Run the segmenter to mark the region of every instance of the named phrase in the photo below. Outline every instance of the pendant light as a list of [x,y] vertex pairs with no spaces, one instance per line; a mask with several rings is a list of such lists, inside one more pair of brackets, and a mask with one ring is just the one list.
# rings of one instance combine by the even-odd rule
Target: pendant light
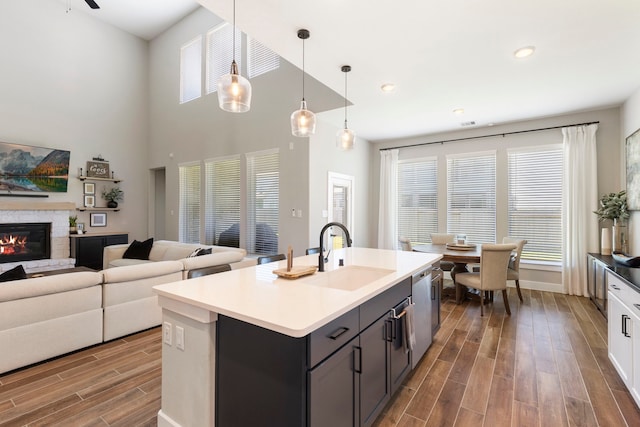
[[235,42],[236,29],[235,22],[235,0],[233,3],[233,59],[231,64],[230,73],[222,76],[218,82],[218,99],[220,108],[225,111],[237,113],[243,113],[250,110],[251,96],[252,89],[250,83],[247,79],[240,75],[235,58]]
[[304,95],[304,78],[305,74],[304,67],[304,41],[310,37],[309,31],[305,29],[300,29],[297,34],[299,38],[303,40],[303,50],[302,73],[302,97],[301,106],[299,110],[293,112],[291,116],[291,123],[292,135],[300,137],[307,137],[315,133],[315,129],[316,121],[314,113],[307,109],[306,101]]
[[345,65],[341,67],[341,69],[345,76],[345,87],[344,98],[345,106],[344,108],[345,112],[344,129],[339,130],[336,136],[336,146],[343,150],[350,150],[354,148],[355,132],[347,127],[347,73],[351,71],[351,67],[349,65]]

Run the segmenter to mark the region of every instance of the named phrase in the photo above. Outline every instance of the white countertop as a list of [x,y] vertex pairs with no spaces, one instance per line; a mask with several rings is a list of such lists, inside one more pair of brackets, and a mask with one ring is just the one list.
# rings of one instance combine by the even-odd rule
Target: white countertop
[[[344,290],[326,286],[329,275],[320,272],[294,280],[280,278],[271,272],[279,268],[286,268],[286,260],[157,286],[154,287],[162,306],[165,298],[243,321],[294,337],[303,337],[417,272],[440,259],[442,255],[434,254],[362,248],[345,248],[331,252],[325,271],[329,272],[343,268],[338,266],[338,259],[343,258],[345,267],[356,266],[391,270],[382,276],[355,290]],[[319,258],[317,254],[294,258],[294,266],[317,266]]]

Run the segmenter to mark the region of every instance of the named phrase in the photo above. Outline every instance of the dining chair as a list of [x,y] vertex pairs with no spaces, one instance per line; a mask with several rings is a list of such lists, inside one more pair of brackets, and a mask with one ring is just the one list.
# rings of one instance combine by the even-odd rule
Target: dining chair
[[519,283],[519,267],[522,251],[524,246],[527,242],[527,240],[508,237],[504,237],[501,243],[508,244],[515,244],[516,246],[515,254],[511,258],[508,267],[507,276],[507,280],[514,280],[519,298],[522,303],[523,299]]
[[283,254],[273,254],[275,255],[262,256],[258,257],[257,262],[257,264],[264,264],[276,261],[285,260],[286,256]]
[[[455,242],[455,234],[437,233],[432,233],[430,234],[432,244],[444,244],[451,243]],[[449,261],[441,261],[440,266],[441,270],[446,271],[451,271],[454,266],[454,263]]]
[[314,247],[312,248],[307,248],[304,255],[317,254],[320,252],[320,248],[318,247]]
[[512,251],[516,249],[516,245],[512,244],[483,244],[481,247],[480,272],[460,273],[456,274],[455,278],[456,286],[456,301],[459,301],[462,294],[462,286],[471,287],[479,290],[480,298],[481,316],[483,316],[484,297],[485,291],[489,291],[502,290],[503,300],[507,314],[511,315],[507,294],[507,270]]
[[411,242],[409,238],[403,237],[399,237],[399,242],[403,251],[413,251],[412,243]]

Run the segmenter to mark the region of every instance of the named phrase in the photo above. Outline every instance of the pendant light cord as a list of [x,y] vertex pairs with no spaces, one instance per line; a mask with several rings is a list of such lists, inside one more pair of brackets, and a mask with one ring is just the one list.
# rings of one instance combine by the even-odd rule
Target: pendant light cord
[[345,114],[345,129],[347,129],[347,72],[344,72],[345,78],[345,87],[344,96]]
[[303,44],[302,51],[303,55],[302,62],[303,71],[302,76],[302,99],[304,102],[305,98],[305,39],[303,38],[302,40]]
[[235,41],[236,23],[236,6],[235,8],[236,3],[235,0],[233,2],[233,26],[232,30],[233,50],[233,61],[235,62],[235,56],[236,50],[235,52],[235,47],[236,39]]

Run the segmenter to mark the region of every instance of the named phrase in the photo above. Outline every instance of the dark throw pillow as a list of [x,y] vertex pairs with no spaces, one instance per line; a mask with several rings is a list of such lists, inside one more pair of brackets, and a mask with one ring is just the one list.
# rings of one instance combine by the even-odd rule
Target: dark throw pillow
[[134,259],[147,260],[149,259],[149,255],[153,245],[153,238],[150,238],[142,242],[135,240],[131,243],[123,255],[123,258],[128,259]]
[[0,274],[0,282],[5,282],[17,280],[26,279],[27,277],[24,269],[22,265],[18,265],[12,269]]
[[200,256],[205,255],[212,254],[212,248],[200,248],[196,256]]

